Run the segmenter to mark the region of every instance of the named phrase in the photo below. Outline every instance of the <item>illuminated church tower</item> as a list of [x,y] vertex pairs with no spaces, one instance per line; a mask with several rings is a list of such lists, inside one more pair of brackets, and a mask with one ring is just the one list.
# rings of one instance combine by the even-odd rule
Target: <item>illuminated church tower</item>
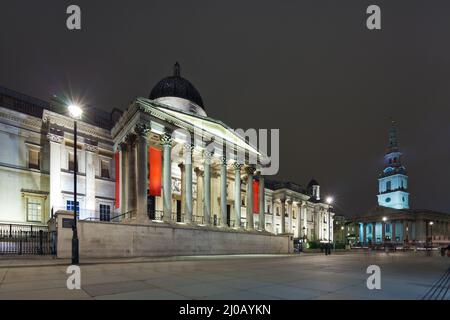
[[408,178],[406,169],[402,164],[401,160],[402,154],[399,150],[397,138],[396,122],[392,122],[392,126],[389,132],[389,144],[384,159],[384,169],[379,178],[379,185],[378,204],[381,206],[397,209],[409,209],[409,193],[407,192],[408,186]]

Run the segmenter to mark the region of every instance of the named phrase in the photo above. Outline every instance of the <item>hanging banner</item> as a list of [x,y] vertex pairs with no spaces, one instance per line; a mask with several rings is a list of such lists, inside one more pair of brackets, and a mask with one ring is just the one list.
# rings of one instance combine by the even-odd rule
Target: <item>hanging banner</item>
[[259,214],[259,181],[255,180],[253,182],[253,213],[255,214]]
[[115,207],[116,209],[120,208],[120,152],[116,152],[115,155]]
[[148,157],[149,161],[148,160],[149,166],[149,196],[161,196],[162,178],[162,151],[153,147],[149,147]]

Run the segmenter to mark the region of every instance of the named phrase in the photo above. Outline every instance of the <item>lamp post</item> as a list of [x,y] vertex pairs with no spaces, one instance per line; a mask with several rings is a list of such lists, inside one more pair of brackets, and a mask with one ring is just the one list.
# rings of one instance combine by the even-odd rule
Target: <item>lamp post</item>
[[80,119],[82,115],[82,109],[78,106],[73,104],[68,106],[69,112],[71,116],[74,120],[74,205],[73,209],[74,219],[72,228],[73,232],[72,241],[72,265],[76,265],[79,264],[79,241],[77,233],[77,208],[78,210],[77,201],[77,173],[78,169],[77,154],[77,119]]
[[385,241],[385,240],[386,236],[385,238],[386,223],[388,219],[387,217],[383,217],[382,220],[383,221],[382,228],[382,245]]
[[432,231],[432,230],[434,223],[435,222],[431,221],[429,222],[430,228],[430,245],[432,249],[433,236]]

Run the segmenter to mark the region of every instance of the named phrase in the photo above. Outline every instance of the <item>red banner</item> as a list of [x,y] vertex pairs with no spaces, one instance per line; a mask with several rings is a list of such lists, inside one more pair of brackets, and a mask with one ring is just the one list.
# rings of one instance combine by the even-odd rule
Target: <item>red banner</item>
[[116,209],[120,208],[120,152],[116,152],[115,155],[115,207]]
[[153,147],[150,147],[148,152],[149,164],[149,196],[161,196],[162,170],[162,151]]
[[255,180],[253,182],[253,213],[255,214],[259,214],[259,181]]

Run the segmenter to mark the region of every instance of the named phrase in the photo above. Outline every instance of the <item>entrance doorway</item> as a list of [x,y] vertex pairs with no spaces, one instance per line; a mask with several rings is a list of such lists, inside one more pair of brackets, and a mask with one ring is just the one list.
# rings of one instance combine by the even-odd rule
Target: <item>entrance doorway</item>
[[181,219],[182,221],[181,205],[181,201],[179,200],[177,200],[176,212],[177,222],[182,222]]
[[156,215],[155,208],[156,208],[155,201],[155,197],[153,196],[148,196],[147,201],[147,210],[148,216],[150,220],[154,220],[156,219]]

